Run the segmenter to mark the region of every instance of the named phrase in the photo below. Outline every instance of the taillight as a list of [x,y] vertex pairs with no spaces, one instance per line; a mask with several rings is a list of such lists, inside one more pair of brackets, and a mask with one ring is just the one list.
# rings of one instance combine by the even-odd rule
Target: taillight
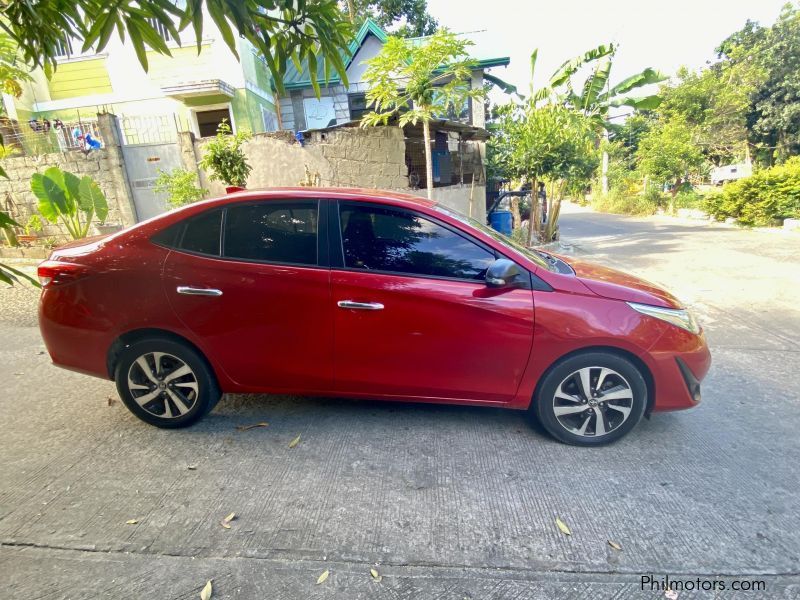
[[50,287],[57,285],[73,282],[88,274],[88,269],[86,266],[74,263],[55,261],[49,260],[40,264],[37,271],[39,280],[43,288]]

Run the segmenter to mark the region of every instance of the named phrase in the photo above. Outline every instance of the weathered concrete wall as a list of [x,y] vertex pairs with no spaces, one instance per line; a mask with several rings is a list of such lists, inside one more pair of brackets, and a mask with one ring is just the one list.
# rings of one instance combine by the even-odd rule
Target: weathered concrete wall
[[[319,176],[320,186],[360,187],[390,189],[406,188],[408,184],[405,163],[405,146],[402,129],[393,127],[379,127],[367,129],[346,128],[325,132],[315,132],[302,146],[284,134],[258,134],[245,144],[244,150],[253,169],[246,185],[254,189],[266,187],[287,186],[297,186],[306,179],[306,168],[312,176]],[[200,170],[201,184],[210,191],[212,196],[224,194],[224,184],[210,180],[205,172]],[[194,152],[198,159],[202,157],[207,138],[194,141]],[[191,151],[182,147],[182,154],[190,159]]]
[[[486,190],[485,185],[475,183],[474,189],[471,184],[456,185],[434,188],[433,193],[433,200],[445,206],[484,223],[486,222]],[[427,191],[423,189],[406,189],[396,189],[400,192],[410,193],[422,197],[427,197]],[[472,195],[472,202],[469,201]]]

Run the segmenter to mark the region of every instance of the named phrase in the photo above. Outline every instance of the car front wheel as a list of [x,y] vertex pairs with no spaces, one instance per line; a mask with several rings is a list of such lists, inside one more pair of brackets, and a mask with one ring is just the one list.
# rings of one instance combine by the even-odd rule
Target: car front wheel
[[221,394],[214,375],[202,356],[190,346],[169,339],[152,338],[132,343],[122,352],[115,370],[116,385],[121,398],[131,412],[145,422],[161,428],[178,428],[191,425],[206,415],[217,404]]
[[629,360],[619,355],[603,352],[588,352],[573,356],[555,365],[545,376],[540,385],[532,407],[541,424],[556,439],[569,444],[585,446],[596,446],[616,441],[634,428],[644,414],[647,404],[647,385],[639,369]]

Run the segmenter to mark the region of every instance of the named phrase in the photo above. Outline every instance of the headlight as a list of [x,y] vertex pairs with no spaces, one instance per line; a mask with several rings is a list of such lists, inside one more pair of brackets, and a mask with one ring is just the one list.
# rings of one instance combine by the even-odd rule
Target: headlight
[[649,316],[660,319],[695,334],[700,334],[700,326],[691,313],[685,309],[672,309],[659,307],[643,304],[628,302],[627,304],[636,311]]

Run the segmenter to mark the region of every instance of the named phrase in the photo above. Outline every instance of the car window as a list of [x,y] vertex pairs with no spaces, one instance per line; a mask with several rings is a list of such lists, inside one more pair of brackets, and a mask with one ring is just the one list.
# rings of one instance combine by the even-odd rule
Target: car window
[[462,279],[483,279],[489,266],[495,259],[495,255],[467,238],[416,213],[392,209],[352,204],[341,204],[340,213],[344,261],[347,268],[392,272],[424,276],[448,277]]
[[317,265],[318,202],[314,201],[282,202],[267,201],[255,204],[229,206],[226,210],[223,254],[226,258],[308,265]]
[[222,210],[212,210],[189,219],[186,222],[184,231],[179,241],[178,248],[187,251],[220,256],[220,233]]

